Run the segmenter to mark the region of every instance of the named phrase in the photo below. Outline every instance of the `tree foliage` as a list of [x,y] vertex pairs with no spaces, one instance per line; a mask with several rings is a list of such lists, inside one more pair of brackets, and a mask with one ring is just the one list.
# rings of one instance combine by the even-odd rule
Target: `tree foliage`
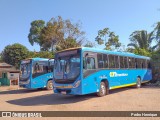
[[154,31],[155,35],[156,43],[155,47],[159,47],[157,48],[160,49],[160,22],[157,22],[156,24],[156,28],[155,26]]
[[64,37],[64,34],[62,30],[64,26],[64,25],[63,21],[61,17],[56,18],[58,19],[53,18],[49,21],[42,31],[41,34],[40,39],[41,37],[41,43],[39,43],[43,46],[43,50],[49,51],[49,50],[52,46],[52,52],[53,50],[53,46],[61,43]]
[[2,52],[2,57],[3,61],[14,66],[18,69],[20,64],[20,60],[24,59],[28,57],[28,49],[24,46],[18,43],[14,43],[16,44],[6,46]]
[[91,48],[95,46],[95,44],[93,42],[89,41],[88,40],[84,46],[85,47],[90,47]]
[[58,51],[70,48],[76,47],[80,47],[82,45],[78,43],[77,42],[75,39],[68,38],[66,39],[60,42],[62,43],[56,46],[56,50]]
[[113,50],[118,49],[121,45],[121,43],[119,41],[119,36],[117,35],[115,35],[115,33],[110,31],[109,28],[104,28],[103,30],[99,30],[98,33],[98,35],[95,39],[95,41],[100,45],[105,44],[106,47],[104,48],[108,50]]
[[41,44],[40,43],[41,41],[40,37],[42,29],[45,27],[45,22],[42,20],[36,20],[32,22],[31,21],[31,26],[29,35],[28,36],[29,41],[32,46],[33,46],[35,42],[36,44],[40,45],[41,48]]
[[44,58],[54,58],[54,53],[46,51],[35,52],[31,51],[28,53],[28,58],[33,58],[37,57]]
[[[69,19],[65,20],[63,20],[61,16],[56,17],[58,18],[51,18],[51,19],[45,26],[44,24],[44,20],[43,22],[41,21],[40,23],[41,27],[37,27],[38,26],[36,22],[36,25],[34,24],[32,24],[36,26],[36,28],[40,31],[34,33],[37,33],[32,35],[28,34],[30,35],[28,36],[37,36],[30,42],[31,44],[34,39],[34,42],[36,42],[41,46],[41,50],[43,51],[47,51],[51,50],[53,51],[57,49],[57,50],[62,49],[68,48],[79,45],[81,45],[84,39],[85,39],[84,34],[85,34],[84,31],[81,30],[81,24],[79,23],[75,23],[77,24],[72,23]],[[31,31],[34,27],[31,26]],[[67,46],[64,46],[64,44],[67,44]],[[71,44],[67,43],[70,42],[71,42]],[[37,31],[36,29],[35,31]],[[73,44],[74,42],[74,45]]]
[[143,30],[139,31],[135,31],[130,35],[130,39],[131,43],[128,44],[129,47],[133,47],[129,49],[133,49],[132,51],[137,54],[150,56],[149,53],[150,55],[152,51],[158,46],[154,45],[156,46],[152,46],[152,43],[155,37],[154,38],[154,33],[153,31],[149,33],[146,32],[148,31]]

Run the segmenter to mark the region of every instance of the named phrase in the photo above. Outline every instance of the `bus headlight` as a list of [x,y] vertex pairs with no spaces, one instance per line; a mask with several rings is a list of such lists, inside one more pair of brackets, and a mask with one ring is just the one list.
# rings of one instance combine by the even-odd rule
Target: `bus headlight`
[[78,80],[73,86],[73,88],[77,88],[80,84],[80,80]]

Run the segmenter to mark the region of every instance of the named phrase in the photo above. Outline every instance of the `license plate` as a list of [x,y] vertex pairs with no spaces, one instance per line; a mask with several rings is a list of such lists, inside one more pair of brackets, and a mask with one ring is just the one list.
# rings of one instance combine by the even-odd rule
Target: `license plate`
[[66,91],[61,91],[61,94],[66,94]]

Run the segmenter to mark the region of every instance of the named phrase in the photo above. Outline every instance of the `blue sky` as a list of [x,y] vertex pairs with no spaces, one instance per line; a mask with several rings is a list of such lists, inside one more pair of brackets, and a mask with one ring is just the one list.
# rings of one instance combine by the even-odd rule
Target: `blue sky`
[[37,20],[41,19],[47,22],[53,17],[62,16],[63,19],[70,19],[74,23],[81,21],[82,25],[82,30],[86,31],[86,38],[94,43],[98,30],[102,29],[108,26],[112,32],[113,31],[120,37],[120,41],[126,46],[129,42],[129,36],[133,31],[137,30],[141,30],[143,29],[149,31],[153,30],[153,26],[156,22],[160,21],[160,0],[0,0],[0,53],[4,48],[5,46],[11,44],[15,43],[19,43],[24,45],[30,50],[34,50],[39,51],[39,46],[35,45],[31,46],[28,40],[28,36],[30,27],[30,23],[34,20]]

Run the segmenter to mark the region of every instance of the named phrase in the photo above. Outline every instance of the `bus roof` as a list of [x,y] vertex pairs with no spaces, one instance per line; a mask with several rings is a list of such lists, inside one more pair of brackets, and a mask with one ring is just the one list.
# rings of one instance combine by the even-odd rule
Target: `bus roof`
[[[45,60],[47,61],[51,59],[47,58],[41,58],[38,57],[34,58],[28,58],[23,60],[32,60],[36,61]],[[53,60],[52,58],[51,60]]]
[[150,59],[150,57],[143,56],[134,54],[135,53],[125,52],[117,51],[119,52],[107,50],[105,50],[94,48],[82,47],[82,51],[89,51],[103,53],[107,54],[105,53],[110,54],[121,56],[133,57],[138,58],[146,59]]
[[111,54],[120,56],[124,56],[137,58],[146,59],[150,59],[150,57],[143,56],[134,54],[135,53],[125,52],[120,52],[122,51],[115,52],[117,51],[104,50],[96,48],[82,47],[74,47],[76,48],[71,48],[67,49],[57,52],[57,53],[65,51],[73,50],[78,49],[82,49],[83,53],[85,51],[96,52],[100,53]]

